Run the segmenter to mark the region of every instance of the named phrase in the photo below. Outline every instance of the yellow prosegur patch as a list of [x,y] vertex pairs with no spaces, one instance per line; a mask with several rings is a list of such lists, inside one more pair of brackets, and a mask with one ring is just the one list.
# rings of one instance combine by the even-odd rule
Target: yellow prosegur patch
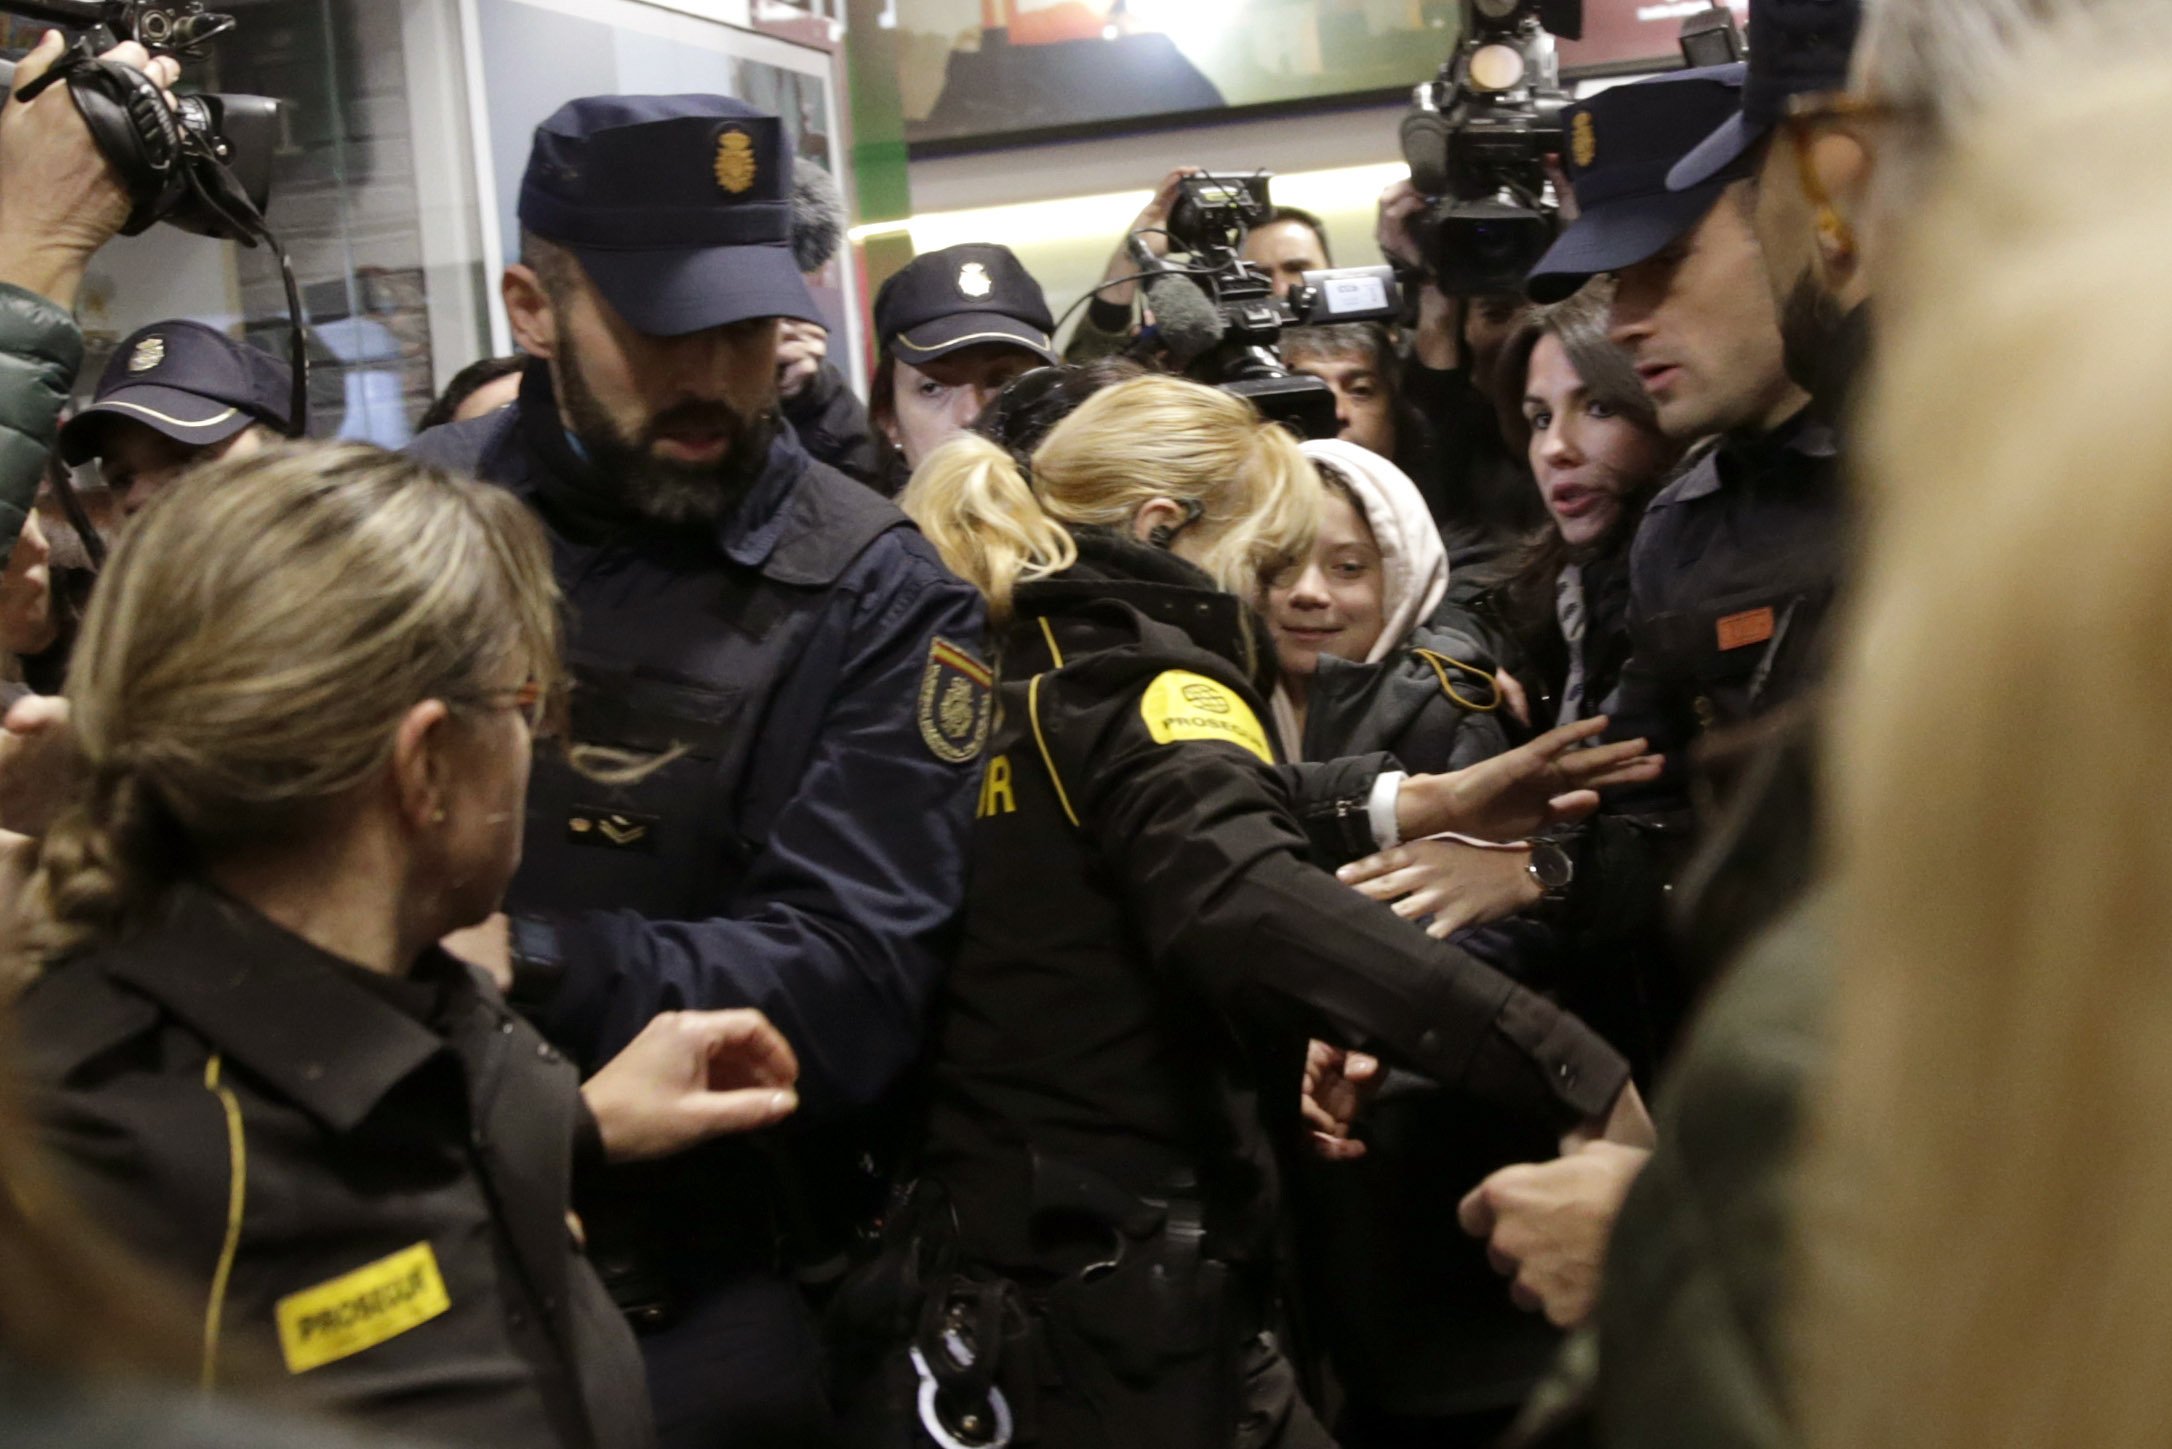
[[446,1312],[451,1304],[432,1247],[424,1241],[311,1288],[283,1297],[274,1308],[283,1357],[290,1373],[300,1374],[371,1348]]
[[1173,670],[1162,673],[1147,688],[1141,702],[1141,713],[1153,740],[1161,745],[1182,741],[1216,740],[1241,746],[1266,763],[1274,763],[1271,746],[1255,714],[1237,693],[1212,679],[1187,671]]

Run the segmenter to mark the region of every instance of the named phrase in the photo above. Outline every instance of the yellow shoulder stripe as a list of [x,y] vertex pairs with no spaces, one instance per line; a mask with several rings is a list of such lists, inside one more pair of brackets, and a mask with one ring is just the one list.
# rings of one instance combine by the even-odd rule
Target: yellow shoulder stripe
[[229,1151],[229,1184],[227,1222],[207,1302],[203,1331],[201,1386],[208,1391],[215,1387],[224,1307],[234,1262],[237,1256],[245,1210],[247,1166],[242,1114],[237,1097],[222,1081],[222,1055],[214,1051],[206,1064],[203,1084],[219,1103],[225,1121]]
[[1182,670],[1168,670],[1157,676],[1147,687],[1139,706],[1150,736],[1160,745],[1188,741],[1217,741],[1238,745],[1269,765],[1274,763],[1273,749],[1255,713],[1237,692],[1206,676]]
[[1081,823],[1072,806],[1046,742],[1038,710],[1038,689],[1044,676],[1038,674],[1029,682],[1029,716],[1037,745],[1062,809],[1072,825],[1077,828]]

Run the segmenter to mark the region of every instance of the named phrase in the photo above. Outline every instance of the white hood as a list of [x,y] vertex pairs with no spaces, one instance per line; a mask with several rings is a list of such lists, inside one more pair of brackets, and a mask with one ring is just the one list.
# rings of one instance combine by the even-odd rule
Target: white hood
[[[1448,559],[1440,531],[1418,486],[1388,458],[1341,439],[1307,440],[1300,447],[1308,457],[1332,467],[1348,484],[1382,554],[1384,628],[1364,663],[1378,663],[1400,648],[1413,629],[1432,615],[1446,595],[1449,579]],[[1272,706],[1289,758],[1300,758],[1294,711],[1278,684]]]

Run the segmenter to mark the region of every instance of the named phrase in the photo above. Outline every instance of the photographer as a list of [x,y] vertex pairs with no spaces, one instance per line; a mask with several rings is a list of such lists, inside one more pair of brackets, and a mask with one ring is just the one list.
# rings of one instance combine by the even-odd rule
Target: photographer
[[[1155,257],[1166,257],[1172,246],[1166,229],[1184,179],[1199,172],[1197,167],[1184,167],[1167,174],[1113,251],[1103,279],[1064,347],[1064,358],[1077,364],[1121,351],[1137,328],[1138,264],[1130,248],[1134,235]],[[1279,293],[1301,284],[1304,273],[1331,267],[1331,251],[1325,226],[1318,217],[1297,207],[1275,206],[1261,222],[1249,230],[1238,255],[1267,273]]]
[[1384,257],[1406,275],[1419,275],[1417,316],[1402,363],[1402,395],[1432,431],[1433,455],[1422,472],[1413,471],[1459,565],[1491,563],[1510,543],[1543,522],[1528,472],[1505,437],[1516,401],[1504,396],[1494,376],[1500,352],[1529,304],[1519,296],[1450,297],[1427,268],[1411,224],[1428,202],[1407,179],[1390,186],[1381,196],[1376,234]]
[[[29,510],[53,443],[58,414],[67,401],[82,361],[82,336],[71,314],[89,260],[129,220],[132,204],[124,185],[98,148],[63,82],[25,102],[11,93],[0,109],[0,356],[8,363],[0,378],[0,547],[12,548]],[[40,79],[67,51],[59,32],[48,32],[16,68],[13,85],[17,91]],[[167,88],[179,77],[178,62],[164,56],[153,61],[141,46],[128,42],[108,52],[103,58],[139,69]]]
[[[55,441],[57,421],[82,365],[83,337],[71,313],[90,258],[127,223],[133,206],[126,188],[93,139],[63,82],[26,101],[11,93],[0,108],[0,542],[14,567],[17,547]],[[46,785],[59,771],[51,755],[61,717],[53,702],[10,700],[0,736],[0,829],[37,828],[50,802]],[[48,32],[16,68],[13,84],[19,90],[42,78],[64,55],[68,45],[58,32]],[[179,64],[128,42],[106,53],[105,59],[141,70],[165,88],[178,79]],[[34,547],[21,557],[22,585],[30,586]]]

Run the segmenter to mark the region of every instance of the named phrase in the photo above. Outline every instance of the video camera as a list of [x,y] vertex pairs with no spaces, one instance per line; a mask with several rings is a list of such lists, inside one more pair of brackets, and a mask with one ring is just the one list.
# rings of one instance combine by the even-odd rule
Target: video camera
[[1573,98],[1560,84],[1554,37],[1581,38],[1583,0],[1464,0],[1463,39],[1433,81],[1419,85],[1401,127],[1401,145],[1417,189],[1432,201],[1414,227],[1429,270],[1446,293],[1462,296],[1520,292],[1526,275],[1550,246],[1557,229],[1558,204],[1545,170],[1545,159],[1563,150],[1562,114]]
[[[94,139],[128,189],[134,209],[122,233],[135,236],[161,220],[185,230],[255,246],[261,237],[280,129],[278,101],[258,96],[195,94],[177,96],[169,108],[149,79],[131,68],[99,61],[96,57],[122,41],[135,40],[154,54],[194,55],[236,26],[233,16],[208,12],[200,0],[164,5],[135,0],[0,0],[0,11],[72,30],[70,52],[22,98],[64,80]],[[0,88],[13,89],[13,62],[1,60]]]
[[1192,377],[1248,399],[1266,416],[1309,438],[1333,437],[1338,430],[1333,392],[1322,380],[1287,370],[1280,358],[1280,335],[1287,326],[1393,319],[1401,308],[1393,270],[1385,266],[1313,270],[1285,294],[1277,294],[1271,276],[1239,255],[1247,232],[1272,216],[1269,172],[1248,175],[1200,174],[1185,177],[1172,207],[1167,229],[1172,251],[1188,256],[1191,265],[1181,268],[1151,254],[1137,235],[1130,239],[1133,257],[1142,267],[1161,342],[1174,365]]
[[[304,311],[290,258],[265,219],[281,126],[279,102],[268,97],[186,93],[169,99],[147,75],[131,67],[97,58],[118,44],[134,40],[154,55],[193,56],[236,28],[234,17],[209,11],[202,0],[0,0],[0,12],[54,25],[72,33],[68,51],[41,78],[15,91],[16,57],[0,58],[0,100],[12,92],[24,101],[63,81],[92,138],[127,191],[133,209],[121,233],[135,236],[162,222],[183,230],[248,246],[266,244],[278,260],[289,312],[293,428],[300,437],[308,426],[308,370]],[[82,518],[63,477],[58,491],[73,517]]]

